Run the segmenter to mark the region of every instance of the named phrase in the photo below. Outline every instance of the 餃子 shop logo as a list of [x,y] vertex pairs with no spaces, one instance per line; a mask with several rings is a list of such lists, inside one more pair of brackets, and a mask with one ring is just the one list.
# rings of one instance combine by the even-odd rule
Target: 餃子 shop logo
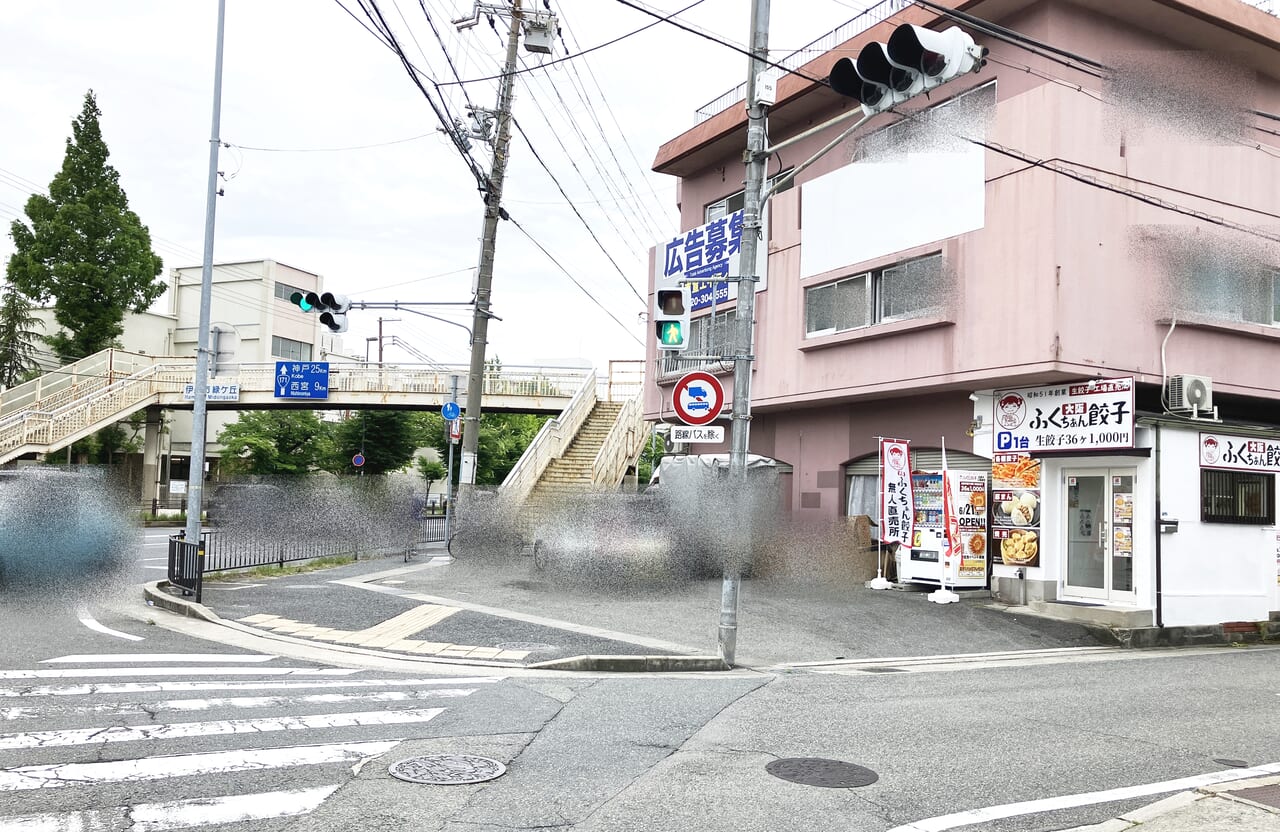
[[1025,419],[1026,413],[1026,406],[1024,398],[1018,393],[1007,393],[997,401],[995,419],[1002,428],[1009,430],[1019,427]]
[[906,455],[904,449],[899,446],[891,446],[888,451],[888,462],[890,467],[900,472],[905,470],[906,464]]
[[1219,444],[1218,440],[1211,436],[1202,439],[1202,459],[1204,463],[1212,465],[1218,461],[1219,457]]

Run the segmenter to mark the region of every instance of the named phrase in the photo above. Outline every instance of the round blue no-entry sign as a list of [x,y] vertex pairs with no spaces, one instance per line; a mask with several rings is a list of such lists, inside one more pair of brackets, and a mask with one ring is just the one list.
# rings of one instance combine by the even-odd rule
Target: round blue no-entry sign
[[441,414],[445,420],[452,420],[457,419],[460,415],[460,406],[455,402],[446,402],[442,407]]
[[356,467],[360,467],[364,465],[366,460],[364,455],[360,453],[356,453],[352,458],[352,464]]

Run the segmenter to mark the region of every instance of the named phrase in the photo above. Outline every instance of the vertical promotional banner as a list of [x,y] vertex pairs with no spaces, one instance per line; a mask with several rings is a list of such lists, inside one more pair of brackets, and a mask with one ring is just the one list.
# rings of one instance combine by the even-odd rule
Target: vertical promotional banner
[[880,463],[882,474],[881,497],[881,518],[880,539],[886,543],[898,543],[908,546],[912,545],[914,525],[914,504],[910,470],[910,455],[909,440],[880,439]]
[[956,513],[960,544],[958,578],[986,578],[987,542],[987,480],[984,472],[954,470],[949,473],[953,489],[952,498]]

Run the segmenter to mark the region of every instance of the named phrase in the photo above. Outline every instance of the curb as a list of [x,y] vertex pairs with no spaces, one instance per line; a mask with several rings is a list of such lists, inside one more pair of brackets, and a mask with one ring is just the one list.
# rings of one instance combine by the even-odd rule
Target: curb
[[170,585],[169,580],[161,579],[143,585],[143,595],[148,604],[184,616],[271,640],[369,657],[386,658],[425,664],[441,664],[522,670],[617,672],[679,672],[726,671],[734,669],[717,656],[655,655],[581,655],[526,665],[501,662],[406,655],[345,645],[330,644],[322,645],[278,633],[267,632],[224,619],[202,604],[174,597],[163,590]]

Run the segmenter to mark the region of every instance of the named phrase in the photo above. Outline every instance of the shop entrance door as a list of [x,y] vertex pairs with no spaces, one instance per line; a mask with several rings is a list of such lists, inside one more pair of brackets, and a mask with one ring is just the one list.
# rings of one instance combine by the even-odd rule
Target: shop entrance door
[[1133,519],[1135,470],[1128,468],[1065,470],[1065,564],[1063,596],[1105,601],[1131,601],[1135,599],[1133,580]]

